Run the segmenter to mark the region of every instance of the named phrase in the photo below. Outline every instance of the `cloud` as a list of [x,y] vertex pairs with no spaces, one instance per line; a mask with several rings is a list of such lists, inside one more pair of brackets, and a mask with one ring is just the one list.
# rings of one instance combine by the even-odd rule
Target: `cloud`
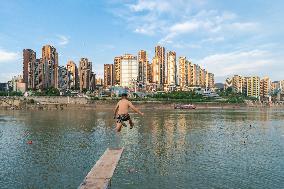
[[261,50],[255,49],[256,50],[242,51],[236,51],[225,53],[210,55],[201,59],[196,62],[205,67],[209,72],[213,72],[217,77],[224,77],[236,74],[247,75],[256,75],[260,74],[264,67],[270,67],[275,63],[275,59],[273,58],[273,54],[268,51]]
[[135,33],[137,33],[151,36],[155,34],[154,33],[155,28],[150,26],[149,27],[143,26],[144,27],[139,27],[134,30]]
[[220,37],[210,37],[202,40],[201,43],[211,42],[212,43],[220,42],[225,40],[226,39],[222,36]]
[[253,31],[257,30],[259,25],[258,23],[250,22],[245,22],[241,23],[239,22],[235,22],[233,23],[229,25],[228,24],[228,28],[232,30],[245,31]]
[[194,34],[195,39],[199,39],[205,43],[214,41],[212,40],[205,40],[211,38],[215,38],[223,36],[223,40],[216,40],[220,42],[230,38],[225,36],[231,36],[232,32],[237,36],[247,32],[257,32],[259,28],[259,24],[253,21],[243,20],[238,15],[233,12],[223,10],[221,11],[213,9],[208,9],[207,2],[206,0],[201,1],[199,0],[139,0],[132,3],[126,3],[120,10],[113,12],[116,16],[118,11],[120,16],[127,24],[127,28],[138,34],[159,37],[158,43],[162,45],[171,44],[176,40],[182,38],[187,39],[183,36],[190,36],[186,38],[189,39]]
[[129,6],[130,10],[135,12],[148,11],[155,11],[153,10],[160,12],[169,11],[171,7],[169,3],[169,2],[161,0],[140,0],[135,4],[130,4]]
[[59,40],[58,45],[64,46],[68,44],[69,42],[69,37],[62,35],[57,35],[57,36]]
[[171,27],[170,28],[170,32],[177,33],[184,33],[194,31],[198,29],[198,27],[199,29],[201,25],[200,23],[196,21],[191,21],[193,22],[188,22],[178,23],[174,25]]
[[0,47],[0,63],[2,63],[14,61],[19,60],[21,57],[19,53],[17,52],[11,52],[4,49],[1,49]]
[[185,21],[173,24],[172,26],[168,27],[166,34],[160,41],[160,43],[165,44],[182,35],[194,34],[201,39],[200,39],[203,43],[208,42],[217,42],[224,41],[226,35],[231,35],[232,31],[238,33],[242,32],[255,31],[258,29],[258,23],[250,22],[236,22],[237,16],[236,14],[227,11],[221,12],[214,10],[201,10],[197,14],[188,17]]

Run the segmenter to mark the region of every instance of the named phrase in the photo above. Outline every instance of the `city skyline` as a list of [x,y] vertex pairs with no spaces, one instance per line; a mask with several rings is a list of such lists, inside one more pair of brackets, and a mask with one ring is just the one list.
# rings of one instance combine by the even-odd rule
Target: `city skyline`
[[[172,51],[177,52],[176,57],[186,56],[192,62],[201,66],[215,74],[216,82],[224,82],[225,78],[234,74],[247,75],[269,76],[272,80],[282,80],[283,71],[280,66],[283,58],[283,51],[281,34],[283,29],[281,8],[284,2],[276,1],[272,4],[264,1],[236,2],[232,3],[202,0],[178,1],[150,1],[146,0],[132,1],[122,1],[118,0],[89,2],[83,1],[66,2],[68,1],[22,2],[16,1],[1,3],[0,18],[1,27],[0,34],[0,82],[7,82],[11,77],[22,73],[22,49],[30,48],[39,53],[42,45],[49,44],[56,47],[60,66],[64,65],[71,60],[78,64],[81,57],[86,57],[93,62],[93,71],[103,78],[103,64],[112,64],[115,56],[127,53],[136,55],[139,50],[143,49],[147,51],[149,60],[153,58],[155,53],[153,47],[160,45],[166,48],[165,52]],[[44,10],[52,10],[52,14],[48,14],[48,18],[44,17]]]

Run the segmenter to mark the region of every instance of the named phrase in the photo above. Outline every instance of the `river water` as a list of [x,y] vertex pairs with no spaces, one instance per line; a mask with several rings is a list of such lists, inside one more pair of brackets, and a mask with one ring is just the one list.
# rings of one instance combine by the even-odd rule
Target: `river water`
[[[134,120],[135,126],[132,130],[124,127],[118,136],[113,129],[114,121],[110,110],[90,111],[0,111],[0,188],[34,188],[77,188],[95,163],[108,147],[126,147],[112,180],[112,189],[152,189],[161,188],[165,189],[182,188],[251,188],[276,189],[284,187],[284,110],[268,109],[252,109],[248,110],[161,110],[146,111],[143,119],[136,114],[131,114]],[[27,143],[32,140],[32,144]]]

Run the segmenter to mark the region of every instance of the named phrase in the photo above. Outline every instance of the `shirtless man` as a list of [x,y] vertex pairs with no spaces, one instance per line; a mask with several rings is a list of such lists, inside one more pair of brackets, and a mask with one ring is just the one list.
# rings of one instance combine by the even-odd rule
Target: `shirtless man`
[[122,94],[122,99],[118,102],[114,110],[114,116],[116,119],[116,131],[119,132],[121,131],[122,123],[124,121],[129,121],[130,129],[132,129],[134,124],[133,123],[131,119],[129,114],[128,113],[129,107],[137,113],[143,116],[145,114],[141,112],[127,99],[127,94],[125,93]]

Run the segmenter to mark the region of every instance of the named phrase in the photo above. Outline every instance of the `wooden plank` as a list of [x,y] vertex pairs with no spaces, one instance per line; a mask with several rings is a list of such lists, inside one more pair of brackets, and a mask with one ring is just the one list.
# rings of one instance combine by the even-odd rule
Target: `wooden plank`
[[108,148],[96,163],[89,173],[87,175],[84,180],[79,187],[79,189],[105,189],[109,187],[110,186],[110,182],[116,167],[119,161],[121,156],[124,149],[125,148],[110,149]]

